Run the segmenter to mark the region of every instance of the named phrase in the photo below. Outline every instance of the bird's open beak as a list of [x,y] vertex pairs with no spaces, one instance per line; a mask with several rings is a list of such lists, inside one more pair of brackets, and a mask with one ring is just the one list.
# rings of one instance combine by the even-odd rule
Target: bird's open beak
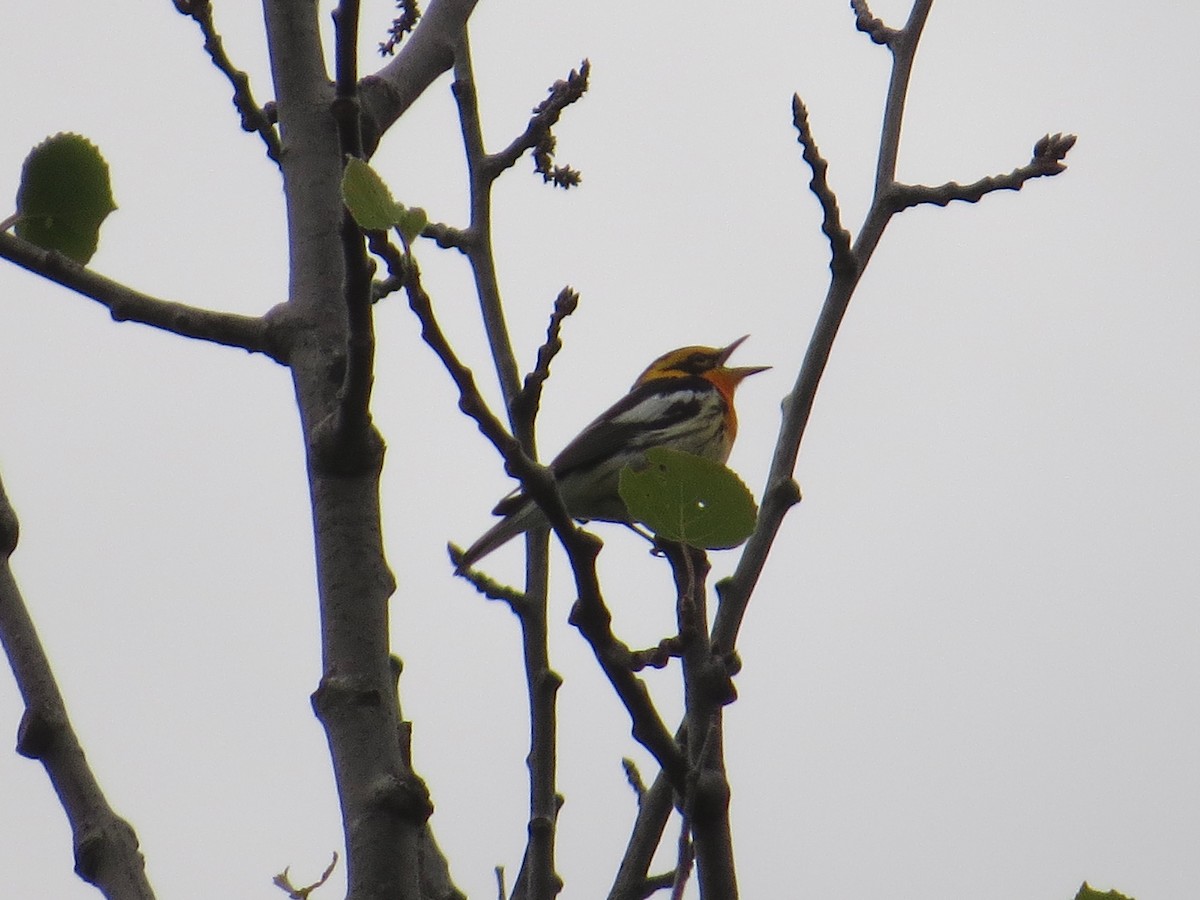
[[[737,381],[754,374],[770,369],[770,366],[749,366],[747,367],[732,367],[725,369],[729,374],[735,377]],[[744,335],[721,350],[718,359],[719,366],[724,367],[728,359],[732,354],[750,335]]]

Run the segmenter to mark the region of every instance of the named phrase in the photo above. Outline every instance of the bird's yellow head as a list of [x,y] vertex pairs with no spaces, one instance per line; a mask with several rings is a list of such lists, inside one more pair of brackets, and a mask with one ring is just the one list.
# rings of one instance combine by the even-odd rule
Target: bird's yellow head
[[727,398],[731,398],[738,384],[750,375],[767,370],[768,366],[727,367],[725,364],[736,348],[746,340],[747,334],[723,348],[715,348],[699,346],[690,346],[671,351],[656,359],[639,377],[634,384],[635,388],[656,379],[696,376],[705,378],[715,385]]

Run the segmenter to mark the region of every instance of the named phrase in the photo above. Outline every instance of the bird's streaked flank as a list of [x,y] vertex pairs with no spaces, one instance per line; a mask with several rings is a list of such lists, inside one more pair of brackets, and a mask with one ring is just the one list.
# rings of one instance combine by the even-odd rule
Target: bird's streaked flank
[[[628,513],[618,493],[619,472],[627,465],[643,465],[647,448],[666,447],[723,463],[728,459],[738,428],[733,395],[743,378],[770,368],[765,366],[731,367],[724,365],[745,336],[722,348],[693,346],[676,349],[656,359],[636,380],[628,394],[581,431],[549,465],[568,513],[576,519],[629,522]],[[548,525],[545,515],[533,500],[519,490],[500,501],[492,512],[505,517],[463,552],[457,563],[461,572],[518,535],[534,527]]]

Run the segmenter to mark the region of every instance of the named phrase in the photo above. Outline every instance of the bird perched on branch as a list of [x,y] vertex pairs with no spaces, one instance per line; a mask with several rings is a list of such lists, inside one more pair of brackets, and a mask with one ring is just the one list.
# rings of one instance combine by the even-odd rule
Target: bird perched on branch
[[[628,394],[582,430],[549,465],[568,513],[576,519],[629,522],[628,513],[618,493],[619,472],[626,466],[643,464],[646,449],[665,447],[724,463],[728,458],[737,430],[733,393],[744,378],[771,367],[727,367],[726,362],[747,335],[722,348],[689,346],[661,355],[637,378]],[[505,517],[463,552],[457,563],[461,572],[519,534],[549,522],[535,502],[519,490],[500,501],[492,512]]]

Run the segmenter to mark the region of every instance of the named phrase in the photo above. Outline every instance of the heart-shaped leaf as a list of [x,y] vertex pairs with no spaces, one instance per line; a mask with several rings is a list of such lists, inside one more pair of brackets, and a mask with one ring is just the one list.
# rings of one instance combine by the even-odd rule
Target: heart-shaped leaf
[[86,264],[97,250],[100,225],[116,207],[111,190],[108,166],[100,152],[88,139],[78,134],[61,133],[48,138],[33,149],[25,160],[16,200],[17,210],[16,235],[46,249],[56,250],[82,264]]
[[639,469],[627,466],[619,475],[619,493],[633,519],[645,525],[658,536],[703,549],[723,549],[738,546],[754,531],[757,515],[757,507],[751,493],[738,476],[722,464],[690,454],[666,448],[654,448],[646,452],[647,465]]
[[367,230],[387,230],[396,225],[399,217],[404,211],[404,207],[396,203],[383,179],[365,162],[355,157],[349,157],[345,166],[342,182],[342,191],[344,202],[359,226]]

